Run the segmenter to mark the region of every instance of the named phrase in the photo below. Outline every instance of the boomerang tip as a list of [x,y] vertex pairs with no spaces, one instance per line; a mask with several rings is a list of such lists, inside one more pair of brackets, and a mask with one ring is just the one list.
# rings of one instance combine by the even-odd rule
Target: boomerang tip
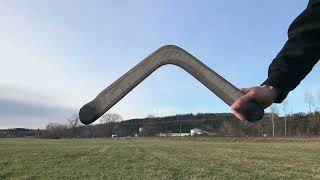
[[81,123],[86,124],[84,125],[88,125],[90,124],[99,118],[98,113],[95,111],[96,110],[88,105],[84,105],[80,110],[79,112],[79,116]]
[[262,106],[255,102],[248,102],[247,105],[240,109],[240,112],[244,115],[247,120],[247,121],[252,122],[256,122],[262,119],[264,115],[264,108],[263,110]]

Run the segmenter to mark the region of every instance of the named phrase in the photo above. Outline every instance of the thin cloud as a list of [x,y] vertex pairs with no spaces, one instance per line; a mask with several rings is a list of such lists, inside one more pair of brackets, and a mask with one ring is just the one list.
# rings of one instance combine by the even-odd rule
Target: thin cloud
[[0,98],[0,127],[3,128],[24,127],[29,128],[44,128],[47,123],[52,122],[57,122],[64,123],[66,122],[66,118],[77,111],[76,109],[54,106],[50,106],[50,105],[25,101],[20,101],[9,99]]

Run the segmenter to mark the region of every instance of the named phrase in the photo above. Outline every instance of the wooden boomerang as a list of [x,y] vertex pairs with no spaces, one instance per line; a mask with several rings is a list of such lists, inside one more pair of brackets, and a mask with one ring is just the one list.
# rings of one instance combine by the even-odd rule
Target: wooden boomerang
[[[95,121],[107,111],[141,82],[153,72],[160,67],[167,64],[173,64],[178,66],[185,70],[198,80],[215,94],[227,104],[230,106],[241,96],[245,94],[230,83],[186,51],[176,46],[168,45],[160,48],[147,57],[133,68],[105,89],[93,100],[83,106],[80,110],[79,115],[80,119],[83,124],[89,124]],[[240,109],[240,113],[244,115],[247,120],[251,122],[261,120],[264,114],[264,109],[256,102],[253,101],[246,104],[246,106]]]

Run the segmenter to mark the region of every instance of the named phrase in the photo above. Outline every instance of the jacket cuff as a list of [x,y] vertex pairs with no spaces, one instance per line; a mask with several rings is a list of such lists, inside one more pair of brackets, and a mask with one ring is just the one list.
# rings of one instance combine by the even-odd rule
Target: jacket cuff
[[262,86],[264,85],[273,86],[271,87],[275,88],[276,92],[277,92],[277,96],[275,100],[274,99],[274,103],[281,103],[287,96],[289,92],[289,91],[280,84],[279,81],[271,80],[273,79],[269,78],[265,80],[261,85]]

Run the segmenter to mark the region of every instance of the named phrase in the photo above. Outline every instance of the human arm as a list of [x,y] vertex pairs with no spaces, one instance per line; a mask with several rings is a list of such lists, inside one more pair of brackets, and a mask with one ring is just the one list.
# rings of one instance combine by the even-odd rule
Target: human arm
[[237,118],[241,120],[245,120],[244,116],[238,110],[245,105],[249,101],[253,100],[260,104],[265,108],[269,107],[273,103],[280,103],[287,97],[288,93],[298,86],[302,79],[311,71],[313,67],[318,61],[320,57],[320,0],[310,0],[308,6],[293,22],[290,26],[288,32],[288,39],[283,48],[272,62],[269,67],[267,80],[264,81],[261,86],[243,89],[245,95],[239,98],[231,107],[231,109]]

